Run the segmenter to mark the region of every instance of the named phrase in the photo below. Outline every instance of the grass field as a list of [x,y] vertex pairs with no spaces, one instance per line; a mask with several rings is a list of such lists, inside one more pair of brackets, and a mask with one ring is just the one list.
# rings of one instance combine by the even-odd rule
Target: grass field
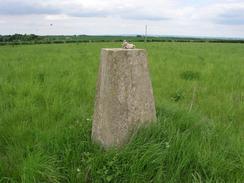
[[193,182],[244,183],[244,44],[185,43],[138,43],[137,47],[146,48],[148,52],[150,71],[156,103],[158,122],[146,129],[141,129],[123,149],[104,151],[92,143],[90,139],[96,82],[98,70],[100,49],[104,47],[120,47],[120,43],[84,43],[80,44],[5,46],[0,47],[0,183],[42,183],[69,182],[73,183],[88,182],[131,182],[146,183],[151,182],[184,183]]

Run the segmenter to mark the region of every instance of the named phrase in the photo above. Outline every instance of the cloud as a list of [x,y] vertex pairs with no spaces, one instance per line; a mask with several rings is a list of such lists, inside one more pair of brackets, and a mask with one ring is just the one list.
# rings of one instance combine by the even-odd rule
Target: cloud
[[223,13],[218,16],[216,22],[220,24],[233,25],[244,25],[244,8],[239,8],[235,9],[232,9],[227,11]]
[[[243,0],[156,0],[125,0],[121,1],[117,0],[0,0],[0,20],[1,26],[0,33],[18,32],[50,34],[81,34],[143,34],[145,24],[149,25],[149,34],[185,35],[220,36],[235,36],[239,35],[244,36],[244,4]],[[50,23],[56,23],[50,31]]]
[[244,24],[244,2],[236,0],[225,0],[219,1],[221,0],[216,0],[216,2],[208,5],[203,6],[196,8],[194,13],[196,16],[195,15],[196,20],[202,20],[208,22],[209,24],[213,24],[232,25],[240,25]]
[[12,1],[6,2],[0,1],[0,14],[3,15],[22,15],[41,14],[56,14],[60,13],[60,10],[54,7],[50,7],[42,4],[40,3],[35,3],[27,2],[23,1],[23,2],[16,1]]
[[33,14],[37,15],[41,14],[48,15],[57,15],[61,14],[73,17],[116,17],[128,19],[141,20],[156,20],[154,21],[162,20],[166,20],[170,19],[159,11],[148,11],[151,7],[146,8],[143,4],[130,5],[129,1],[120,2],[111,0],[106,0],[101,3],[101,1],[93,0],[91,2],[85,1],[87,2],[81,1],[72,1],[68,2],[63,0],[59,1],[32,1],[25,0],[21,2],[17,0],[11,0],[7,2],[2,0],[0,0],[0,15],[33,15]]

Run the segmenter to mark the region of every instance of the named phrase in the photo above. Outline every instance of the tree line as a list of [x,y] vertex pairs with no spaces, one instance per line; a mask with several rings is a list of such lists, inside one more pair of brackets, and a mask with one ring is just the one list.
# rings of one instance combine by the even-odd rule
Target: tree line
[[[33,44],[48,44],[57,43],[55,44],[62,43],[70,43],[91,42],[121,42],[124,40],[126,40],[134,42],[143,42],[144,40],[144,36],[140,35],[130,36],[101,36],[79,35],[55,35],[43,36],[32,34],[14,34],[12,35],[0,35],[0,45],[4,45]],[[232,39],[210,38],[203,38],[181,37],[170,37],[154,36],[150,36],[148,37],[147,38],[147,42],[203,42],[224,43],[244,43],[244,39]]]
[[0,35],[0,42],[12,42],[27,41],[34,41],[43,39],[40,37],[42,36],[40,36],[33,34],[14,34],[12,35]]

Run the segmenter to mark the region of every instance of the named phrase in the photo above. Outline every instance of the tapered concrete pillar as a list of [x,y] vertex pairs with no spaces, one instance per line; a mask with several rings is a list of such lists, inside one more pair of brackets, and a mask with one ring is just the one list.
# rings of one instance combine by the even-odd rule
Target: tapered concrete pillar
[[155,106],[152,87],[148,69],[147,54],[144,49],[102,49],[101,53],[101,57],[97,87],[94,116],[93,116],[92,139],[101,145],[106,148],[113,147],[119,147],[126,143],[131,135],[132,132],[141,125],[155,121],[156,117]]

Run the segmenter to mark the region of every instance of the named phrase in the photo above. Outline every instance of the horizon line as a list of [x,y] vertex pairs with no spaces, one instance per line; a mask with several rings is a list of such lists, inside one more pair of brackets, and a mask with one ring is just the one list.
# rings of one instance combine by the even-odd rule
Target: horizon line
[[[119,36],[123,37],[130,36],[140,36],[144,37],[146,35],[142,34],[134,34],[136,33],[130,34],[43,34],[25,33],[15,33],[13,34],[0,34],[0,36],[11,36],[16,34],[25,35],[31,35],[31,34],[39,36]],[[152,34],[148,34],[147,37],[160,37],[165,38],[169,37],[178,38],[191,38],[208,39],[223,39],[244,40],[244,37],[232,36],[204,36],[184,35],[170,35]]]

